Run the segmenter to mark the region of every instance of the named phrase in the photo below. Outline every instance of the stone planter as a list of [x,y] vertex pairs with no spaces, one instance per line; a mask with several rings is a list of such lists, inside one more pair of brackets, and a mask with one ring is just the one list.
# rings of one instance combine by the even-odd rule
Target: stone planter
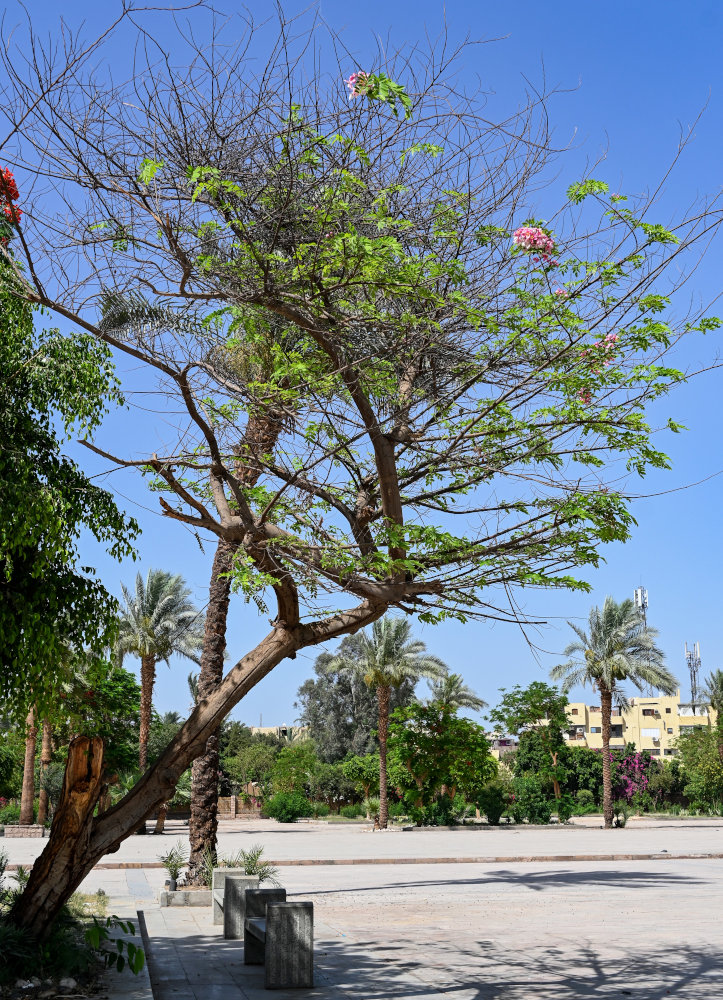
[[161,907],[172,906],[211,906],[211,889],[183,889],[178,891],[161,890],[159,894],[159,902]]
[[5,826],[5,837],[10,838],[42,838],[49,834],[49,833],[42,824],[21,825],[17,824]]

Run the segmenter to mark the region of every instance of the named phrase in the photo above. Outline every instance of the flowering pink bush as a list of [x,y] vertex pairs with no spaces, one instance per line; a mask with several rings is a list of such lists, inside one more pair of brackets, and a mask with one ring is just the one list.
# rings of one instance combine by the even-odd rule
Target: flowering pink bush
[[517,229],[513,235],[513,240],[515,244],[525,250],[532,251],[540,251],[542,254],[542,259],[557,265],[557,261],[551,261],[551,256],[555,248],[555,244],[553,238],[546,234],[543,230],[538,227],[532,227],[524,226]]
[[638,752],[628,754],[616,760],[615,775],[616,784],[614,794],[618,798],[624,798],[628,803],[632,802],[635,796],[645,792],[649,783],[649,774],[652,764],[652,760],[649,755],[644,755]]
[[365,71],[360,70],[351,74],[349,78],[344,81],[347,85],[350,91],[350,100],[356,97],[365,95],[370,85],[369,74]]

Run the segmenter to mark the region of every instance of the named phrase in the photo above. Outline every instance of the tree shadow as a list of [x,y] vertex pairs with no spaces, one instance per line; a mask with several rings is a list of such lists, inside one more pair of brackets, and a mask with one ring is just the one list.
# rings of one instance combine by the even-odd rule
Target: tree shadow
[[[686,945],[646,947],[639,939],[618,946],[588,941],[569,941],[547,946],[518,947],[476,936],[470,927],[459,933],[430,926],[427,935],[401,925],[380,927],[379,938],[351,939],[321,923],[317,928],[315,947],[315,986],[313,990],[275,991],[276,1000],[300,996],[368,999],[445,997],[457,1000],[601,1000],[629,996],[642,1000],[689,1000],[723,996],[723,951],[716,947]],[[183,934],[177,926],[166,934],[159,933],[156,921],[147,952],[155,1000],[225,1000],[236,998],[259,1000],[263,997],[263,967],[244,965],[242,942],[226,941],[216,932]]]
[[709,880],[662,871],[657,872],[625,871],[617,867],[609,870],[601,869],[591,871],[587,869],[524,870],[499,869],[485,872],[483,876],[471,878],[409,880],[396,882],[386,881],[375,885],[321,888],[288,894],[319,897],[349,893],[358,894],[397,889],[466,886],[491,886],[502,884],[530,889],[538,892],[566,887],[599,886],[636,889],[652,888],[657,886],[694,885],[708,884]]

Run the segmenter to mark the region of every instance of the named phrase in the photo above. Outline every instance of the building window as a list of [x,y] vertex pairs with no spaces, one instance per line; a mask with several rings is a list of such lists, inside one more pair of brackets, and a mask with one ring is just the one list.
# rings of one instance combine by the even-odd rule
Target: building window
[[641,728],[641,736],[644,738],[650,738],[656,740],[660,738],[660,728]]
[[664,755],[669,756],[675,755],[677,752],[675,749],[671,748],[665,748],[664,751]]
[[667,728],[667,733],[669,734],[673,734],[674,731],[673,728]]
[[622,725],[612,725],[611,728],[611,737],[616,738],[622,738],[623,733],[623,729]]
[[651,756],[659,756],[660,754],[660,749],[658,748],[653,748],[647,751]]
[[642,715],[645,716],[654,716],[656,713],[654,709],[650,708],[644,708],[642,711]]
[[594,734],[596,733],[600,733],[602,728],[598,727],[592,727],[591,725],[590,729],[590,733]]
[[671,714],[671,708],[669,707],[667,707],[665,711],[666,711],[666,714]]
[[576,708],[572,708],[571,710],[571,714],[573,715],[577,715],[579,714],[579,710]]

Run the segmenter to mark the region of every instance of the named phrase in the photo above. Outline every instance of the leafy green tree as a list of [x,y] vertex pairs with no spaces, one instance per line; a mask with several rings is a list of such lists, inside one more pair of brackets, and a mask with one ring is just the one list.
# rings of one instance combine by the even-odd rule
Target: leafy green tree
[[[280,45],[266,66],[251,74],[244,55],[264,44],[252,34],[238,46],[238,59],[190,30],[179,37],[191,51],[163,52],[173,35],[164,33],[151,63],[121,85],[104,77],[108,61],[61,48],[23,58],[0,51],[13,75],[11,151],[37,180],[21,280],[24,297],[78,322],[156,378],[188,428],[165,454],[134,439],[133,454],[108,459],[150,472],[164,515],[235,547],[232,584],[269,611],[273,627],[199,703],[178,740],[113,815],[77,825],[78,853],[51,836],[46,861],[54,860],[50,885],[38,865],[12,920],[25,929],[40,931],[87,871],[163,799],[225,715],[284,658],[366,627],[394,608],[434,621],[501,615],[509,587],[583,585],[581,567],[598,562],[601,542],[626,540],[633,520],[618,483],[618,457],[639,473],[668,461],[651,443],[642,408],[683,377],[657,361],[674,336],[659,275],[679,265],[694,240],[710,238],[718,219],[697,210],[667,231],[649,216],[651,205],[610,193],[605,181],[587,177],[570,187],[554,224],[520,215],[533,200],[528,184],[552,153],[537,133],[538,99],[501,133],[474,98],[458,94],[458,107],[437,99],[453,69],[432,50],[415,75],[413,114],[401,99],[410,69],[403,57],[366,77],[361,97],[349,103]],[[104,309],[109,287],[154,295],[131,329]],[[259,414],[283,427],[283,445],[236,451],[251,418]],[[221,645],[224,595],[213,592],[208,614]],[[248,378],[248,353],[270,358],[269,376]],[[288,327],[300,345],[286,349],[273,334]],[[261,475],[250,488],[239,471],[250,466]],[[59,246],[54,234],[70,220],[72,234]],[[75,58],[72,87],[60,61]],[[685,331],[714,324],[693,315]],[[88,92],[98,95],[90,118],[83,103]],[[178,313],[187,320],[187,333],[178,336]],[[64,192],[61,219],[55,193]]]
[[666,694],[675,694],[678,682],[664,665],[664,654],[656,643],[657,629],[645,625],[630,599],[618,603],[610,596],[606,596],[602,609],[596,606],[590,610],[587,632],[572,622],[568,622],[577,638],[567,646],[563,655],[571,658],[551,670],[552,679],[562,681],[565,693],[578,684],[590,684],[598,691],[601,701],[603,757],[603,809],[605,828],[612,828],[613,818],[610,736],[613,695],[625,696],[620,687],[628,680],[640,689],[651,685]]
[[410,682],[414,683],[422,677],[439,679],[447,675],[447,667],[438,657],[428,654],[423,641],[413,639],[411,623],[404,618],[386,617],[373,623],[370,635],[363,631],[344,639],[338,651],[322,668],[329,673],[346,673],[362,679],[367,688],[376,692],[378,709],[377,732],[379,747],[379,793],[380,799],[379,822],[383,830],[388,824],[387,763],[387,743],[392,689]]
[[[333,657],[328,653],[321,653],[314,663],[315,677],[307,680],[299,687],[295,704],[299,711],[299,723],[308,727],[315,744],[320,760],[330,763],[341,761],[350,755],[363,756],[373,753],[377,746],[375,734],[378,724],[378,703],[376,691],[366,685],[362,676],[354,672],[329,673],[326,668]],[[414,697],[415,679],[407,678],[390,690],[390,710],[410,704]]]
[[379,754],[367,754],[365,755],[356,755],[349,757],[341,763],[345,777],[354,784],[357,790],[366,800],[379,791]]
[[330,809],[335,808],[338,812],[342,804],[349,799],[354,797],[355,789],[355,783],[347,777],[343,764],[317,761],[311,776],[309,788],[311,798],[316,801],[322,800]]
[[446,705],[454,709],[467,708],[477,711],[487,707],[487,703],[465,684],[461,675],[453,673],[439,679],[430,680],[431,701]]
[[[524,767],[527,747],[533,754],[536,746],[542,751],[536,762],[541,775],[552,784],[556,800],[561,796],[560,785],[566,774],[560,757],[567,751],[562,732],[568,725],[566,713],[567,698],[555,688],[542,682],[534,681],[526,689],[517,684],[509,693],[501,689],[503,696],[501,702],[488,716],[499,735],[514,735],[525,734],[525,738],[520,740],[522,755],[519,763],[515,765],[518,770]],[[533,729],[535,736],[529,735]]]
[[73,431],[90,436],[99,425],[110,403],[122,403],[109,349],[87,333],[60,334],[58,330],[35,331],[33,320],[39,314],[16,293],[20,290],[13,267],[12,245],[15,229],[0,213],[0,238],[5,246],[0,261],[0,537],[0,699],[4,712],[23,722],[31,705],[41,719],[56,703],[61,692],[67,647],[87,648],[99,656],[114,636],[117,602],[87,567],[79,566],[78,539],[87,530],[118,560],[132,553],[132,543],[138,531],[136,522],[119,512],[110,493],[98,487],[61,450]]
[[684,734],[678,738],[677,743],[685,794],[696,808],[714,809],[720,813],[723,809],[723,762],[718,752],[717,732],[701,727],[690,733]]
[[200,662],[199,653],[203,643],[203,616],[189,599],[190,593],[181,576],[158,570],[149,570],[145,580],[137,573],[134,595],[121,585],[125,603],[121,611],[114,650],[120,664],[128,653],[141,658],[141,698],[139,752],[139,766],[142,772],[146,769],[156,663],[160,660],[167,662],[174,653],[184,656],[196,663]]
[[271,779],[274,792],[307,794],[313,779],[314,773],[318,764],[318,760],[312,740],[306,740],[281,749],[274,761],[271,773]]
[[719,756],[723,762],[723,670],[717,668],[706,678],[704,691],[709,705],[716,713],[716,726]]
[[603,758],[601,753],[584,746],[568,746],[566,757],[567,778],[565,790],[574,795],[581,790],[589,790],[596,805],[602,805],[603,791]]
[[265,796],[270,786],[275,762],[281,751],[279,747],[260,742],[253,742],[239,749],[235,755],[224,757],[224,768],[230,780],[238,789],[243,790],[251,783],[259,785]]
[[489,751],[489,745],[482,727],[465,718],[458,718],[451,706],[438,703],[426,705],[416,704],[394,711],[389,730],[389,751],[392,779],[402,793],[409,814],[419,823],[434,817],[447,821],[452,817],[454,800],[458,794],[476,805],[481,801],[482,790],[497,774],[497,763]]

